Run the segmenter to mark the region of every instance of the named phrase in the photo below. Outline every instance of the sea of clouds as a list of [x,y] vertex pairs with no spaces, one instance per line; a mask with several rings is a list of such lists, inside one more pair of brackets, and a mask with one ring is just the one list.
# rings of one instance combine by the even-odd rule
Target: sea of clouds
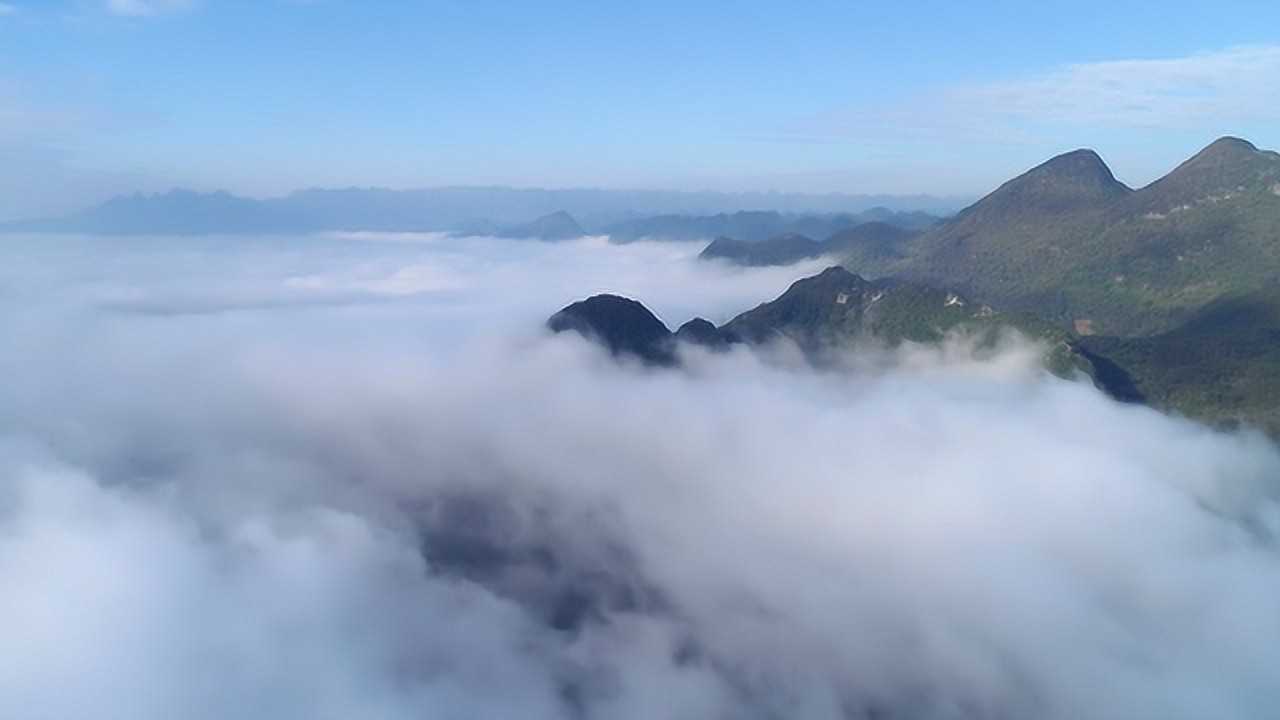
[[696,314],[720,323],[822,266],[740,270],[695,260],[699,247],[679,244],[537,243],[415,235],[334,235],[301,239],[5,237],[0,284],[0,648],[0,717],[65,719],[280,718],[901,718],[1174,719],[1269,717],[1280,700],[1280,451],[1260,434],[1227,434],[1106,398],[1087,383],[1053,378],[1037,368],[1038,348],[1013,339],[993,354],[954,341],[938,348],[900,348],[819,371],[785,354],[686,352],[681,370],[654,370],[615,361],[578,337],[546,335],[541,322],[558,307],[601,290],[640,298],[673,327]]

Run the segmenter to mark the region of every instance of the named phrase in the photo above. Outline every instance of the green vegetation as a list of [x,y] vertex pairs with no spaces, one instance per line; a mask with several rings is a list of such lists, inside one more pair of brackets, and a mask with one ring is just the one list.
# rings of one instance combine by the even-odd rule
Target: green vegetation
[[1151,405],[1224,426],[1253,424],[1277,436],[1280,432],[1280,290],[1271,289],[1257,293],[1223,298],[1212,303],[1176,330],[1151,337],[1090,337],[1079,340],[1082,349],[1105,357],[1127,372],[1141,398]]
[[1280,294],[1273,285],[1280,276],[1280,156],[1234,138],[1223,137],[1156,182],[1135,192],[1117,182],[1100,158],[1090,151],[1076,151],[1053,159],[1008,182],[954,218],[909,241],[901,258],[847,254],[846,265],[874,276],[908,278],[918,282],[957,288],[982,302],[1020,313],[1063,334],[1062,344],[1088,360],[1091,374],[1113,394],[1220,424],[1252,423],[1280,436]]
[[785,336],[810,353],[870,337],[892,346],[903,342],[934,343],[951,334],[968,334],[982,344],[992,345],[1010,328],[1045,344],[1048,349],[1045,366],[1064,377],[1078,370],[1093,375],[1093,366],[1076,351],[1069,333],[1028,313],[1003,314],[986,305],[973,303],[956,292],[920,284],[893,280],[868,281],[840,267],[832,267],[813,277],[797,281],[781,297],[739,315],[720,329],[729,340],[759,343]]
[[876,262],[860,256],[845,260],[853,270],[875,276],[892,275],[959,288],[979,299],[1005,308],[1034,312],[1067,327],[1077,320],[1089,320],[1095,332],[1125,336],[1165,333],[1217,298],[1258,290],[1280,273],[1280,195],[1274,191],[1280,180],[1280,154],[1260,151],[1244,141],[1224,137],[1152,185],[1134,192],[1115,181],[1101,159],[1088,150],[1057,157],[1004,185],[952,219],[910,241],[902,258]]
[[[1008,327],[1045,343],[1047,368],[1063,376],[1082,371],[1117,399],[1142,402],[1221,425],[1252,424],[1280,437],[1280,160],[1280,154],[1260,151],[1244,141],[1228,138],[1217,141],[1154,184],[1134,192],[1118,182],[1096,153],[1081,150],[1055,158],[1004,185],[954,218],[922,234],[881,227],[847,229],[821,244],[795,235],[755,244],[716,241],[726,256],[751,265],[839,244],[848,265],[878,278],[870,280],[839,266],[796,282],[780,297],[739,315],[718,329],[705,321],[688,322],[675,338],[714,347],[787,338],[809,353],[870,338],[882,343],[936,342],[956,332],[993,345]],[[613,307],[590,323],[611,347],[657,358],[669,348],[667,330],[635,305]],[[631,328],[616,338],[599,329],[606,325]]]

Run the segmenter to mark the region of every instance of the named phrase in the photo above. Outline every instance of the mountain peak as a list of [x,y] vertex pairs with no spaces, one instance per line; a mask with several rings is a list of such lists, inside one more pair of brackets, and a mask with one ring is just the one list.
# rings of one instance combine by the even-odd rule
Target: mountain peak
[[576,224],[576,221],[571,214],[564,210],[559,210],[538,218],[539,221],[556,222],[572,222]]
[[1116,180],[1110,169],[1096,152],[1090,149],[1078,149],[1054,157],[1005,183],[977,203],[961,213],[961,217],[1021,216],[1032,215],[1039,219],[1043,213],[1058,214],[1107,206],[1131,192],[1129,188]]
[[1163,213],[1185,205],[1192,207],[1208,202],[1219,202],[1244,191],[1266,191],[1280,179],[1280,155],[1274,152],[1261,150],[1251,143],[1238,137],[1226,136],[1216,140],[1182,163],[1168,174],[1140,191],[1140,209]]
[[861,277],[851,272],[841,265],[834,265],[827,268],[818,274],[807,280],[821,281],[827,283],[865,282]]
[[611,294],[600,294],[572,303],[550,317],[547,322],[548,328],[557,333],[573,331],[602,344],[615,356],[627,354],[634,355],[651,364],[668,365],[674,363],[674,355],[671,348],[672,334],[662,321],[638,301]]
[[1258,152],[1257,146],[1245,139],[1233,136],[1224,136],[1217,139],[1204,148],[1199,154],[1202,155],[1208,154],[1237,153],[1253,153]]
[[1212,142],[1176,168],[1171,175],[1190,169],[1208,167],[1215,167],[1249,165],[1274,154],[1261,151],[1252,143],[1239,137],[1225,136]]
[[675,339],[682,342],[698,345],[713,349],[725,349],[729,342],[727,337],[711,322],[701,317],[695,317],[679,327],[675,334]]
[[1089,191],[1093,190],[1107,195],[1123,192],[1124,186],[1116,180],[1111,170],[1095,150],[1082,148],[1053,157],[1022,176],[1023,178],[1048,179],[1075,184],[1077,190]]
[[501,234],[509,237],[530,238],[547,241],[570,240],[587,234],[568,211],[560,210],[537,218],[530,222],[504,229]]
[[1073,169],[1086,172],[1103,171],[1110,173],[1109,169],[1099,154],[1091,148],[1080,148],[1054,156],[1038,167],[1045,168],[1054,168]]

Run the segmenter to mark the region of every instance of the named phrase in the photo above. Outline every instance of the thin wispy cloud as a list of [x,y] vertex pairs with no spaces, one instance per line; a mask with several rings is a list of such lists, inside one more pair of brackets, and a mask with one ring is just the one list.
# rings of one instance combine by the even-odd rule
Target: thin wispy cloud
[[12,15],[16,13],[18,9],[14,5],[7,3],[0,2],[0,16]]
[[1052,131],[1084,128],[1095,133],[1118,129],[1207,130],[1212,133],[1224,125],[1280,120],[1280,45],[1235,47],[1172,58],[1114,60],[1068,64],[1018,78],[956,85],[906,97],[883,108],[841,108],[809,118],[791,127],[793,136],[820,138],[892,138],[899,141],[924,139],[1015,142],[1033,142]]
[[1140,60],[1122,60],[1074,64],[1031,78],[958,88],[947,93],[943,99],[944,106],[975,111],[985,107],[991,112],[1033,122],[1163,127],[1191,127],[1204,122],[1280,120],[1280,45],[1236,48],[1176,58]]
[[170,12],[188,9],[194,5],[194,0],[107,0],[107,8],[109,12],[118,15],[139,17],[152,16]]

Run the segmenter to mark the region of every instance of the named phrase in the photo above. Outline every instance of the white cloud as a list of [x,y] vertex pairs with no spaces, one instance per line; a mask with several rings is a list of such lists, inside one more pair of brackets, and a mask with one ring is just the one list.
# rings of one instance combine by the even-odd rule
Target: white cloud
[[1219,136],[1239,134],[1266,148],[1280,144],[1280,45],[1259,45],[1155,59],[1126,59],[1068,64],[1013,77],[965,81],[880,99],[863,106],[837,107],[784,124],[773,139],[824,142],[839,146],[832,155],[844,154],[846,166],[874,168],[902,191],[983,192],[1056,154],[1081,147],[1096,148],[1125,182],[1138,187],[1159,177]]
[[150,16],[187,9],[194,5],[195,0],[107,0],[107,10],[113,14],[129,16]]
[[[964,344],[883,354],[854,372],[820,371],[740,353],[691,356],[688,370],[661,373],[617,364],[576,337],[545,337],[540,320],[566,301],[605,288],[637,294],[675,324],[694,312],[719,317],[781,291],[796,270],[731,271],[693,260],[694,247],[440,239],[380,243],[361,238],[10,238],[0,277],[0,569],[0,635],[22,645],[22,663],[0,663],[0,717],[24,717],[33,707],[59,718],[529,717],[534,718],[875,717],[966,718],[1254,718],[1270,713],[1280,687],[1280,451],[1259,435],[1225,434],[1108,400],[1088,385],[1046,378],[1022,343],[983,356]],[[127,294],[180,311],[193,295],[220,313],[123,314],[101,303]],[[381,302],[298,305],[298,297],[335,291],[373,293]]]
[[1216,122],[1280,120],[1280,46],[1253,46],[1174,58],[1122,60],[1074,64],[1029,78],[954,88],[943,95],[942,107],[990,113],[1033,121],[1150,127],[1193,127],[1208,121]]
[[1238,123],[1280,120],[1280,46],[1269,45],[1231,48],[1179,57],[1155,59],[1129,59],[1069,64],[1019,78],[953,85],[889,102],[888,107],[837,109],[797,123],[791,130],[798,137],[861,137],[878,141],[907,142],[924,138],[1010,142],[1032,142],[1055,131],[1079,137],[1082,126],[1095,135],[1114,128],[1205,129],[1213,137],[1215,128]]

